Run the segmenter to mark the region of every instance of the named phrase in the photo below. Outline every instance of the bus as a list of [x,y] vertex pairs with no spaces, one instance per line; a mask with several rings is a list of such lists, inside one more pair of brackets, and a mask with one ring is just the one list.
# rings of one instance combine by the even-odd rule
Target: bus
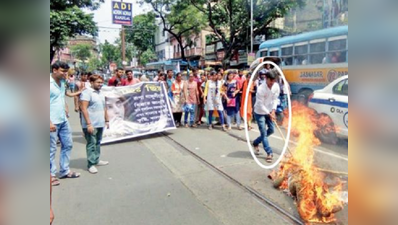
[[180,60],[166,60],[168,61],[151,62],[146,64],[145,66],[145,70],[148,71],[156,71],[160,70],[165,72],[168,70],[173,70],[174,72],[184,70],[188,67],[188,63],[184,61]]
[[284,37],[266,41],[261,44],[257,53],[256,58],[269,57],[277,57],[281,59],[281,67],[288,82],[289,82],[292,93],[302,95],[307,99],[314,90],[322,89],[328,84],[337,78],[348,74],[348,26],[340,26],[331,28]]

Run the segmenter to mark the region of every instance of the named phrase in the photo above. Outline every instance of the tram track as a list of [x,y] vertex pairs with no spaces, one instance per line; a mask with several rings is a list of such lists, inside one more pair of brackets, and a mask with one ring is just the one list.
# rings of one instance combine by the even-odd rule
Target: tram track
[[172,142],[182,150],[188,153],[203,164],[208,168],[225,178],[238,187],[248,193],[266,208],[273,211],[284,220],[289,223],[294,224],[304,225],[303,221],[295,216],[291,214],[268,198],[257,191],[245,185],[232,177],[209,162],[208,161],[189,149],[179,142],[168,135],[164,131],[160,134],[166,139]]

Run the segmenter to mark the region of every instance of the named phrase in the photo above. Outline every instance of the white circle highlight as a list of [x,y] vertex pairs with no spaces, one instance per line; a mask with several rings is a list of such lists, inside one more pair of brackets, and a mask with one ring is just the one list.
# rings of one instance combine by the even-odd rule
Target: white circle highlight
[[[268,166],[265,165],[260,162],[255,155],[250,140],[247,123],[247,112],[248,96],[250,89],[251,88],[247,88],[245,95],[244,110],[244,115],[243,115],[246,122],[245,123],[245,130],[246,140],[251,153],[253,158],[257,164],[261,167],[265,169],[272,169],[276,167],[280,162],[286,151],[289,143],[291,130],[291,122],[292,116],[290,95],[288,93],[289,115],[288,130],[285,142],[282,153],[277,160],[272,165]],[[261,63],[260,63],[253,72],[249,82],[248,87],[252,87],[251,86],[253,82],[253,79],[261,67],[266,64],[270,64],[274,66],[282,76],[282,78],[284,81],[285,88],[289,87],[286,87],[287,83],[285,76],[282,71],[278,65],[271,61],[265,61]]]

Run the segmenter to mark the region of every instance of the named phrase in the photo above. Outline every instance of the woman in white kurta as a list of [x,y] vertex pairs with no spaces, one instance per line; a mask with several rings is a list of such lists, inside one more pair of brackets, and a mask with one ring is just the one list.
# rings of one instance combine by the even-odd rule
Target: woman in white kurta
[[206,106],[206,110],[210,111],[209,112],[209,116],[208,121],[209,129],[213,128],[212,124],[212,120],[214,111],[217,111],[218,115],[219,115],[221,124],[224,131],[226,130],[224,123],[224,119],[223,110],[224,110],[222,102],[222,97],[226,97],[224,93],[222,93],[221,88],[222,88],[222,84],[217,78],[216,72],[211,72],[210,75],[209,79],[206,84],[204,95],[204,103]]

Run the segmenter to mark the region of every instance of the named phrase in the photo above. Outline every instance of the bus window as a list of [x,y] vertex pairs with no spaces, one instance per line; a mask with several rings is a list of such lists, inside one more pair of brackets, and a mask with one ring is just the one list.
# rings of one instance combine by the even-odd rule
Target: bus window
[[308,48],[308,44],[303,44],[305,45],[296,45],[294,48],[294,54],[295,52],[294,61],[294,65],[304,65],[308,64],[307,61]]
[[323,61],[326,56],[325,50],[326,44],[324,41],[316,43],[311,43],[310,46],[310,64],[322,64]]
[[293,46],[285,46],[287,47],[283,47],[281,48],[282,54],[282,60],[285,66],[286,65],[293,65]]
[[260,53],[260,57],[264,57],[267,56],[267,52],[269,51],[265,50]]
[[347,52],[346,47],[347,39],[343,38],[345,39],[334,40],[330,40],[329,43],[329,54],[330,62],[332,63],[336,63],[347,62],[346,55]]
[[274,56],[278,57],[279,55],[279,51],[277,50],[272,50],[274,51],[270,51],[270,56]]

